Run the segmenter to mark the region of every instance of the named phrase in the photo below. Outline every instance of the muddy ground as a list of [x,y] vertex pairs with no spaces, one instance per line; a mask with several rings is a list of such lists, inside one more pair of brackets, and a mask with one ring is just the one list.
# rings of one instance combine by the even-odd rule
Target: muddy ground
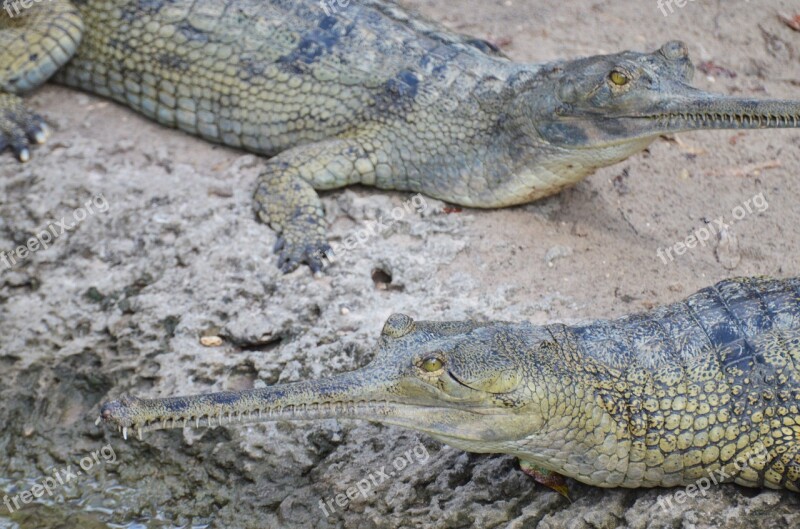
[[[695,133],[656,141],[647,152],[598,173],[554,198],[502,211],[453,210],[441,202],[426,198],[424,212],[409,211],[386,233],[345,254],[323,277],[313,278],[305,268],[284,277],[275,267],[274,233],[254,219],[250,200],[260,160],[153,124],[114,103],[59,87],[47,85],[30,99],[56,129],[50,141],[23,167],[6,155],[0,156],[0,249],[11,249],[53,219],[70,214],[95,196],[94,211],[71,232],[0,275],[0,455],[0,489],[17,493],[95,452],[85,471],[55,489],[54,495],[11,514],[0,504],[0,527],[43,528],[57,527],[372,528],[783,528],[800,526],[800,499],[796,494],[722,486],[679,504],[672,490],[602,490],[571,482],[573,502],[534,484],[510,457],[466,454],[408,430],[350,421],[255,425],[188,432],[170,430],[127,441],[92,424],[101,401],[128,392],[151,397],[241,388],[318,377],[366,364],[386,316],[401,311],[422,319],[525,319],[540,323],[617,316],[679,299],[724,277],[762,274],[786,276],[800,273],[800,131]],[[626,49],[651,50],[671,39],[685,39],[698,65],[697,85],[724,93],[788,98],[800,95],[800,36],[777,17],[798,11],[794,0],[693,1],[665,17],[654,0],[609,2],[545,0],[468,1],[416,0],[407,3],[456,29],[498,42],[515,60],[537,62]],[[411,195],[353,188],[323,195],[335,241],[408,201]],[[326,517],[319,505],[409,453],[408,466]],[[664,261],[656,255],[720,216],[733,221],[724,239]],[[219,347],[201,346],[202,336],[221,336]],[[736,206],[754,205],[744,216]]]

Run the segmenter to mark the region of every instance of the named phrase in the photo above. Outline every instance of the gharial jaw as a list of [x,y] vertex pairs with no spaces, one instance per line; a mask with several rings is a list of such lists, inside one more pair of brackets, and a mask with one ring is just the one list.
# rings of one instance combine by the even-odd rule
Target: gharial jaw
[[[415,322],[405,315],[394,315],[386,322],[374,361],[362,369],[314,381],[295,382],[251,390],[149,400],[126,396],[103,405],[98,420],[116,426],[127,437],[129,430],[141,437],[143,433],[158,429],[243,422],[337,418],[361,419],[406,427],[455,441],[475,452],[496,452],[498,447],[525,437],[541,425],[541,412],[524,397],[527,393],[515,355],[496,356],[493,342],[505,336],[511,327],[520,328],[520,337],[536,329],[528,324],[460,324],[467,332],[456,341],[441,333],[439,322]],[[453,348],[468,348],[467,354],[449,358],[445,368],[445,358]],[[484,364],[490,367],[476,371],[475,366]]]
[[476,183],[473,194],[465,197],[437,196],[435,191],[424,191],[434,196],[470,207],[491,208],[524,204],[552,195],[590,175],[598,169],[618,163],[642,151],[661,135],[691,131],[724,129],[743,130],[800,127],[800,101],[782,100],[761,100],[744,97],[732,97],[703,91],[690,85],[694,70],[685,45],[675,40],[650,53],[626,52],[532,66],[507,64],[509,96],[498,119],[499,125],[490,162],[481,161],[493,171],[489,177],[481,173],[482,169],[472,167],[460,177]]
[[662,134],[699,130],[726,129],[800,128],[800,100],[762,100],[744,97],[732,97],[703,91],[691,85],[694,69],[685,43],[672,40],[653,53],[625,52],[559,63],[542,70],[545,80],[529,91],[522,91],[515,102],[515,111],[527,117],[531,124],[529,133],[544,139],[553,147],[569,150],[599,150],[615,145],[652,140]]

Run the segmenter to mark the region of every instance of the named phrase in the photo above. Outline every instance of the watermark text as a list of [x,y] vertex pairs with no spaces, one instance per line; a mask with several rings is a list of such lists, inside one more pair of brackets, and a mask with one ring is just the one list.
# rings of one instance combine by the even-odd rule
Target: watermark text
[[769,205],[763,191],[733,208],[731,212],[732,220],[726,220],[725,216],[720,216],[710,221],[704,226],[695,230],[682,241],[664,249],[659,247],[656,253],[663,263],[667,264],[674,261],[676,256],[681,256],[689,250],[698,246],[705,247],[714,236],[727,231],[733,222],[742,220],[747,216],[754,213],[762,213],[768,209]]
[[22,505],[28,504],[39,498],[52,496],[59,488],[79,479],[79,476],[87,474],[95,465],[102,463],[114,463],[118,460],[112,446],[108,444],[82,458],[78,463],[79,469],[69,465],[63,468],[56,468],[51,473],[41,478],[30,488],[12,496],[7,495],[3,496],[3,501],[10,514],[20,509]]
[[10,251],[0,251],[0,266],[7,268],[12,268],[30,255],[40,250],[46,249],[59,237],[65,233],[73,231],[79,223],[97,212],[106,212],[109,208],[109,204],[102,194],[98,194],[86,201],[83,206],[73,211],[72,218],[74,222],[67,221],[67,217],[63,217],[58,221],[52,221],[45,226],[33,237],[27,240],[25,245],[21,245]]

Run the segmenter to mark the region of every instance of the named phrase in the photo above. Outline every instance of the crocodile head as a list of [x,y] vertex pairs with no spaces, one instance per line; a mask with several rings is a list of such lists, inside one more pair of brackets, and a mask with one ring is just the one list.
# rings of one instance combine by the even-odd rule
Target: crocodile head
[[754,129],[799,127],[800,123],[800,101],[760,100],[743,97],[731,97],[706,92],[690,86],[695,71],[684,43],[672,40],[653,53],[624,52],[615,54],[589,57],[555,65],[548,71],[545,83],[536,89],[536,102],[524,102],[520,112],[527,112],[538,136],[554,146],[566,149],[593,149],[599,152],[587,156],[599,157],[597,166],[616,162],[642,149],[661,134],[704,129]]
[[354,418],[402,426],[427,433],[453,446],[475,452],[513,453],[514,442],[525,438],[542,426],[544,419],[541,403],[532,398],[526,374],[530,373],[529,344],[541,342],[536,336],[545,331],[527,324],[456,322],[415,322],[408,316],[396,314],[387,320],[381,335],[374,360],[362,369],[318,380],[290,383],[252,390],[150,400],[127,397],[102,405],[100,419],[124,431],[139,432],[189,425],[272,420],[304,420],[328,418]]

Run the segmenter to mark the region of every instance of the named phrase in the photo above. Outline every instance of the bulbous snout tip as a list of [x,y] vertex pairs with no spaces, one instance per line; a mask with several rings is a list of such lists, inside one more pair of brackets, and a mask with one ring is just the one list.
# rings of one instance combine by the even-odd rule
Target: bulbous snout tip
[[667,59],[672,61],[681,60],[689,59],[689,52],[688,47],[683,41],[677,40],[673,40],[664,44],[658,51]]

